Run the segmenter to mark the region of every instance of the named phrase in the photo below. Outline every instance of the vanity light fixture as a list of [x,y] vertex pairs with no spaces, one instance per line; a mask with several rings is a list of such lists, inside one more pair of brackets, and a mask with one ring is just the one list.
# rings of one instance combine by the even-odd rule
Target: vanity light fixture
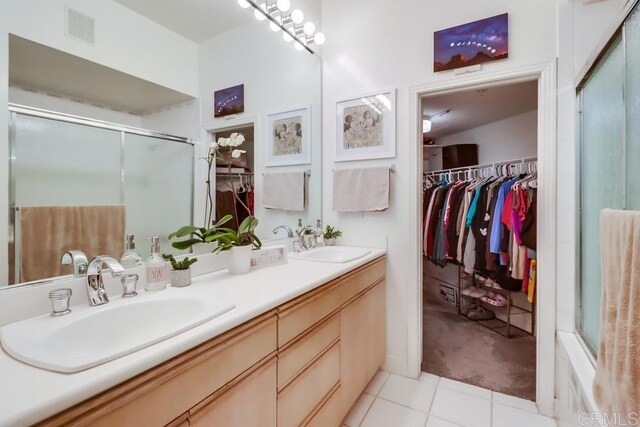
[[294,46],[296,50],[301,51],[306,50],[315,55],[315,53],[310,46],[314,44],[318,46],[323,45],[327,39],[322,32],[316,32],[316,25],[310,21],[304,22],[305,17],[303,11],[299,9],[294,9],[290,12],[291,6],[291,0],[266,0],[266,2],[262,2],[258,0],[237,0],[239,5],[243,8],[248,8],[252,6],[255,18],[259,21],[263,21],[268,20],[269,26],[273,32],[283,31],[283,39],[287,42],[295,41]]

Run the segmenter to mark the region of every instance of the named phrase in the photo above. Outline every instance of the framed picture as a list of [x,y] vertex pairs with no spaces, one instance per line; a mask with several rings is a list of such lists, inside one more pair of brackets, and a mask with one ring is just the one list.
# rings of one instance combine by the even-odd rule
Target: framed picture
[[396,153],[396,90],[391,90],[338,102],[337,109],[336,161],[343,161],[386,158],[395,157]]
[[280,166],[306,164],[311,164],[311,132],[310,107],[303,108],[272,114],[267,116],[266,125],[266,166]]
[[434,72],[438,72],[476,65],[484,63],[508,58],[508,13],[492,17],[435,32],[434,37]]
[[220,90],[214,92],[214,117],[217,118],[242,113],[244,112],[244,84]]

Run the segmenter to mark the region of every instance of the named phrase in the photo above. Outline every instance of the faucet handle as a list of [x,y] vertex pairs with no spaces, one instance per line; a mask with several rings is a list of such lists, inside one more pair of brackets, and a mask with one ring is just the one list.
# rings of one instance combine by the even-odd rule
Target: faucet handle
[[49,298],[51,302],[52,306],[52,311],[50,315],[52,317],[57,317],[72,313],[69,307],[70,299],[73,291],[69,288],[61,288],[49,292]]
[[126,274],[121,276],[121,281],[123,288],[123,292],[122,297],[125,298],[133,297],[137,295],[136,289],[136,285],[139,277],[137,274]]
[[73,275],[76,277],[84,276],[86,274],[88,265],[88,260],[86,256],[82,251],[76,250],[72,250],[65,252],[61,258],[61,265],[73,265]]

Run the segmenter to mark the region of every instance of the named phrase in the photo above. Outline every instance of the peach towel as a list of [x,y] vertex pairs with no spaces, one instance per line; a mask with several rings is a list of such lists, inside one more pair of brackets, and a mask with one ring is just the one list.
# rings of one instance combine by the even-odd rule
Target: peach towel
[[640,212],[635,212],[605,209],[601,212],[600,223],[600,238],[602,269],[601,313],[600,340],[595,378],[593,388],[595,399],[600,409],[612,416],[616,413],[625,419],[640,411],[640,327],[640,250]]
[[59,276],[72,273],[71,266],[61,266],[61,257],[66,251],[74,249],[83,251],[89,259],[101,254],[110,255],[119,260],[124,251],[125,217],[125,205],[113,206],[80,206],[58,207],[20,207],[21,243],[21,282],[26,282]]

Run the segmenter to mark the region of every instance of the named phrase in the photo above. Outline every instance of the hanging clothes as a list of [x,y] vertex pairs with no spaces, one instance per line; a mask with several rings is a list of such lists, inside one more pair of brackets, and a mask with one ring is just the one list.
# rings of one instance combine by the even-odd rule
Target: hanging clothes
[[448,263],[457,263],[462,265],[466,273],[471,274],[475,272],[494,279],[502,288],[514,291],[529,291],[531,282],[535,285],[535,279],[530,276],[535,271],[536,207],[536,183],[535,174],[472,179],[450,182],[446,178],[449,174],[442,174],[446,177],[436,184],[433,180],[425,183],[423,197],[423,253],[435,265],[444,266]]

